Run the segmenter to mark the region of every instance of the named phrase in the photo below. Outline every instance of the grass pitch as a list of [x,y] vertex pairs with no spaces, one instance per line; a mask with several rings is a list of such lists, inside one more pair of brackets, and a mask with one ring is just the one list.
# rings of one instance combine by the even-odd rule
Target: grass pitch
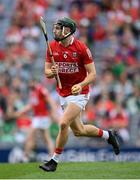
[[68,163],[60,163],[56,172],[45,172],[38,168],[39,164],[39,163],[22,163],[15,164],[1,163],[0,166],[0,179],[140,179],[140,163],[124,162],[70,162]]

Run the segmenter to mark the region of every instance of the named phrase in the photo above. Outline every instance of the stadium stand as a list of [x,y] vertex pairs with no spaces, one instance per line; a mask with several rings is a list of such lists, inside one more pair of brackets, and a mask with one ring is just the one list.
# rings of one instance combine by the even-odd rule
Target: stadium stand
[[[0,146],[12,144],[14,147],[18,143],[22,146],[24,142],[24,132],[19,137],[19,128],[22,126],[16,118],[10,118],[6,113],[11,113],[22,108],[27,101],[29,90],[28,86],[32,78],[43,83],[53,96],[56,102],[58,101],[55,89],[55,80],[46,80],[44,73],[44,63],[46,46],[45,41],[39,26],[39,19],[41,15],[47,20],[47,24],[49,39],[52,40],[52,23],[59,17],[68,16],[72,18],[76,21],[78,28],[76,36],[87,44],[92,51],[97,70],[97,81],[91,88],[91,99],[86,110],[83,121],[86,123],[92,123],[106,129],[110,128],[114,128],[118,130],[120,140],[123,146],[133,146],[140,147],[140,59],[140,0],[116,0],[112,1],[108,0],[58,0],[0,0],[0,22],[1,26],[0,31],[0,136]],[[82,147],[102,147],[107,146],[103,142],[89,139],[83,140],[77,139],[71,134],[67,147],[79,146]],[[57,126],[55,124],[51,129],[54,139],[56,136]],[[30,113],[27,118],[23,117],[24,121],[28,121],[31,115]],[[26,123],[27,129],[30,123]],[[60,108],[58,104],[58,109]],[[43,146],[43,144],[38,145]]]

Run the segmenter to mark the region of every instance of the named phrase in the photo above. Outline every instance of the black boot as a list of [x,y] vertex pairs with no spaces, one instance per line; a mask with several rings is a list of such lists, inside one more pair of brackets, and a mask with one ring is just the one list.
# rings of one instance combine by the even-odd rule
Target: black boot
[[38,167],[45,171],[49,171],[47,172],[51,171],[55,171],[57,167],[57,162],[55,162],[52,158],[50,161],[46,162]]
[[113,149],[115,154],[118,155],[120,152],[119,143],[116,136],[116,132],[114,131],[107,131],[109,132],[109,136],[108,143],[112,145]]

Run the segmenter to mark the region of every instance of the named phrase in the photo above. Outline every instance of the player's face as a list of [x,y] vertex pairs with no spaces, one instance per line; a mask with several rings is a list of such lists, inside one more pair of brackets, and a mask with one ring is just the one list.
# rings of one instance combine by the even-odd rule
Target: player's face
[[54,38],[56,41],[60,41],[63,36],[62,35],[62,27],[60,25],[56,24],[54,24],[53,27],[53,32]]

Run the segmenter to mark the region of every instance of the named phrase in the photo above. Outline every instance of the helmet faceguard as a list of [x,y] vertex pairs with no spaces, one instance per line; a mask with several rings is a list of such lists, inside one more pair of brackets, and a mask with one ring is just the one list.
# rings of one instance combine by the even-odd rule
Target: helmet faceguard
[[[64,18],[58,20],[55,24],[55,25],[59,25],[61,27],[62,31],[62,33],[64,37],[60,39],[56,39],[57,41],[61,41],[65,39],[71,35],[76,31],[76,24],[72,19],[64,17]],[[64,31],[65,27],[69,27],[70,28],[70,32],[68,34],[64,34]]]

